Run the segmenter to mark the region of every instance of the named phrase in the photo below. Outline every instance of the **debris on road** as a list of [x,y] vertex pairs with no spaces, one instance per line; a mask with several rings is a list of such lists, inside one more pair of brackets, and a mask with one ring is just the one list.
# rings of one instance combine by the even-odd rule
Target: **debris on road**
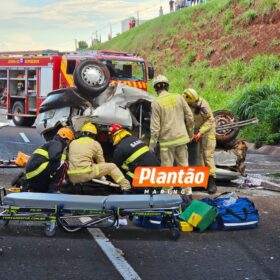
[[15,160],[0,160],[0,168],[18,168],[19,166],[15,164]]
[[267,190],[275,191],[280,192],[280,184],[275,183],[268,181],[262,181],[261,184],[262,187]]

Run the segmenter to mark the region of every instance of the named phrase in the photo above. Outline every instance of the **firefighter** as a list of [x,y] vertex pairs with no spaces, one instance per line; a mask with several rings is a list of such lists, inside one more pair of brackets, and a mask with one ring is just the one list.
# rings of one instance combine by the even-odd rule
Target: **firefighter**
[[57,192],[65,175],[66,165],[64,162],[66,159],[66,148],[70,141],[74,140],[74,135],[71,129],[67,128],[60,128],[54,138],[43,145],[39,148],[35,150],[26,165],[25,174],[29,190],[35,192]]
[[16,90],[17,94],[22,94],[20,93],[24,92],[25,87],[24,89],[24,83],[20,81],[21,82],[18,82],[16,86]]
[[158,159],[154,154],[150,152],[148,147],[143,141],[136,137],[131,135],[131,133],[118,124],[115,124],[110,127],[109,132],[111,136],[115,147],[113,155],[113,160],[116,165],[125,173],[125,177],[132,183],[133,178],[135,169],[139,166],[160,166],[160,163]]
[[97,135],[97,129],[95,125],[89,122],[82,127],[82,136],[78,139],[72,141],[69,147],[69,168],[67,172],[70,180],[74,185],[80,183],[84,183],[89,181],[95,178],[100,178],[104,176],[108,175],[118,184],[119,184],[122,190],[125,191],[129,190],[131,187],[129,182],[124,176],[117,166],[113,163],[105,163],[102,147],[101,147],[100,143],[95,140]]
[[216,173],[216,169],[214,159],[214,155],[216,144],[216,130],[215,120],[210,107],[207,101],[200,97],[194,89],[187,89],[183,91],[183,95],[190,107],[194,115],[195,127],[194,133],[195,133],[193,140],[198,143],[198,148],[199,152],[198,159],[199,165],[204,166],[210,167],[210,174],[207,189],[208,193],[212,194],[216,193],[217,189],[215,182]]
[[[178,166],[188,166],[188,162],[187,143],[189,143],[193,136],[193,132],[194,122],[192,113],[187,103],[181,95],[169,93],[168,91],[169,87],[169,81],[165,76],[159,75],[154,80],[153,85],[158,97],[154,99],[151,106],[152,110],[151,122],[150,126],[151,132],[151,136],[149,148],[152,152],[159,141],[160,148],[160,157],[162,166],[173,166],[175,160]],[[191,199],[192,190],[191,188],[186,188],[186,193]]]

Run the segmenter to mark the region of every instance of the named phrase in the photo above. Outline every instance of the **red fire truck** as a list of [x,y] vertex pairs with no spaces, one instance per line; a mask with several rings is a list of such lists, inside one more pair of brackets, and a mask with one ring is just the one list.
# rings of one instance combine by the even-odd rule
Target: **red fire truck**
[[95,97],[105,89],[106,79],[111,83],[119,82],[131,86],[139,88],[143,90],[147,90],[147,80],[153,78],[153,68],[143,59],[138,56],[124,52],[102,50],[98,51],[84,51],[62,54],[51,51],[45,53],[44,51],[35,52],[31,51],[27,52],[12,52],[0,53],[0,93],[7,95],[7,115],[8,119],[12,119],[16,126],[32,126],[39,111],[39,107],[49,93],[54,90],[62,88],[70,87],[75,85],[81,93],[90,97]]

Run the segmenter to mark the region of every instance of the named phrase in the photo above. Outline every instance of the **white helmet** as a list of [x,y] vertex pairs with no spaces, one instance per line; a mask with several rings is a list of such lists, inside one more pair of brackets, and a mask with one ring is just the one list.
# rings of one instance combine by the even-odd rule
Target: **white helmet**
[[165,84],[169,85],[169,81],[168,81],[167,77],[166,77],[162,75],[159,75],[154,79],[153,84],[154,88],[155,88],[157,84],[161,83],[165,83]]

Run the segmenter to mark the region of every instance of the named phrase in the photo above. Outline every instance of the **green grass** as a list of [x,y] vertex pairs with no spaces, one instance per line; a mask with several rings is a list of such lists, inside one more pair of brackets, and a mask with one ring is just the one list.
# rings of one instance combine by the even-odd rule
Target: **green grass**
[[[93,48],[119,50],[139,53],[154,65],[156,74],[162,73],[170,79],[170,91],[180,93],[187,87],[193,87],[204,97],[208,100],[213,110],[224,109],[236,109],[236,104],[253,91],[259,92],[259,88],[267,89],[280,84],[280,55],[265,55],[256,53],[250,61],[246,58],[246,49],[238,58],[232,59],[230,55],[235,55],[240,40],[247,41],[251,47],[251,52],[258,48],[258,40],[253,37],[249,28],[253,24],[257,26],[264,19],[263,15],[269,14],[272,10],[280,8],[280,0],[211,0],[206,3],[185,9],[153,19],[110,40]],[[275,130],[275,125],[273,120],[276,116],[271,113],[273,109],[280,111],[275,100],[275,108],[273,103],[277,95],[273,94],[273,101],[262,103],[262,109],[270,108],[267,115],[272,116],[261,120],[261,124],[256,127],[243,128],[241,136],[250,141],[255,141],[259,144],[268,143],[277,143],[279,131]],[[224,58],[222,65],[211,67],[211,60],[217,57],[220,51]],[[280,46],[280,39],[272,38],[268,45],[275,49]],[[155,94],[150,80],[148,88],[150,93]],[[233,17],[237,10],[241,13],[239,17]],[[215,33],[217,28],[223,32]],[[217,46],[217,40],[222,43]],[[258,117],[263,116],[259,112]]]
[[208,58],[215,52],[214,48],[210,47],[208,47],[205,51],[204,53],[206,58]]
[[250,9],[248,10],[241,15],[241,16],[236,20],[240,22],[241,21],[245,26],[249,26],[256,17],[257,17],[258,13],[257,11],[253,9]]
[[280,87],[278,83],[268,83],[264,83],[255,85],[252,85],[243,91],[239,99],[232,103],[232,108],[241,120],[248,119],[256,117],[259,119],[259,124],[254,127],[250,127],[243,131],[243,136],[245,135],[247,139],[255,142],[259,146],[266,144],[280,144]]

